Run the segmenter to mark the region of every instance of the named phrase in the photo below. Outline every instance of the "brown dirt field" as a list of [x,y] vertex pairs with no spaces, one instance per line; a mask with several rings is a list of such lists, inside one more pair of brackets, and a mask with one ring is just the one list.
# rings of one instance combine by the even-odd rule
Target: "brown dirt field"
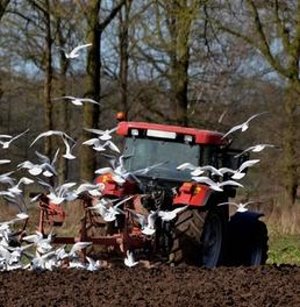
[[131,307],[156,306],[184,306],[248,306],[300,306],[300,267],[288,265],[281,266],[241,267],[236,268],[222,267],[215,269],[206,269],[187,266],[174,267],[162,266],[158,268],[147,269],[140,267],[129,268],[117,267],[91,272],[76,270],[64,270],[38,273],[26,271],[6,272],[0,273],[0,306],[126,306]]

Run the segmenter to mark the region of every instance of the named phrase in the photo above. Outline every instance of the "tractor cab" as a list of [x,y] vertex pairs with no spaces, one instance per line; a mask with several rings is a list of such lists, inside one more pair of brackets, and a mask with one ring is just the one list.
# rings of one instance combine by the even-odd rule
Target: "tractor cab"
[[229,144],[227,139],[222,138],[223,134],[218,132],[198,129],[167,125],[145,123],[141,122],[120,122],[116,133],[125,137],[124,150],[123,149],[124,165],[126,170],[136,173],[137,177],[141,177],[147,179],[153,179],[180,183],[191,179],[190,170],[178,171],[177,167],[181,164],[188,162],[196,166],[203,165],[212,165],[218,168],[225,166],[237,168],[244,158],[234,159],[233,155],[240,151],[233,150],[229,151],[227,148]]

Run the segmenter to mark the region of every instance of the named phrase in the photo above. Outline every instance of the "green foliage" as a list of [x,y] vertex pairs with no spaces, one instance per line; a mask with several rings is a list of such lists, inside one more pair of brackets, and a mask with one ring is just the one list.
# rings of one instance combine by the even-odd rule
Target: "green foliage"
[[267,263],[272,264],[279,264],[286,263],[300,265],[300,235],[277,235],[270,238],[269,244],[269,248],[268,257]]

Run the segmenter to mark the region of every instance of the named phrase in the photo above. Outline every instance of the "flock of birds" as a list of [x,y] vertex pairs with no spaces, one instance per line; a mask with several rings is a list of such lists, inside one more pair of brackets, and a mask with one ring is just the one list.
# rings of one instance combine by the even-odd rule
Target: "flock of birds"
[[[176,218],[179,213],[186,210],[187,206],[168,211],[161,210],[151,211],[146,215],[137,212],[128,208],[124,208],[124,204],[134,197],[133,195],[120,199],[110,200],[102,197],[103,184],[86,182],[79,184],[75,182],[68,182],[54,186],[47,182],[47,179],[58,175],[55,166],[59,156],[60,150],[58,148],[52,159],[35,150],[36,162],[27,160],[17,164],[17,169],[0,175],[0,185],[7,187],[0,192],[0,196],[4,197],[11,203],[16,204],[20,211],[14,219],[0,223],[0,271],[7,271],[17,269],[46,270],[62,267],[85,269],[91,271],[97,270],[101,267],[100,262],[87,257],[83,262],[81,256],[81,251],[89,246],[91,242],[76,242],[67,252],[67,246],[56,248],[51,245],[52,233],[45,237],[37,231],[33,234],[23,237],[23,241],[27,245],[12,246],[11,242],[15,239],[13,225],[23,222],[29,218],[23,192],[24,186],[35,183],[44,188],[47,196],[51,202],[57,205],[61,205],[65,202],[76,200],[83,192],[98,200],[90,209],[101,216],[105,222],[112,222],[116,220],[118,214],[124,214],[126,209],[141,228],[142,233],[146,236],[153,236],[156,231],[155,227],[157,219],[168,222]],[[222,192],[225,186],[244,187],[238,180],[244,178],[246,169],[260,163],[259,158],[243,162],[236,170],[224,167],[218,169],[212,165],[196,166],[188,162],[177,166],[178,171],[190,171],[191,181],[209,186],[213,191]],[[111,167],[103,167],[96,170],[96,174],[110,173],[113,179],[120,185],[124,184],[129,177],[139,182],[138,175],[143,175],[167,162],[158,163],[132,172],[127,171],[124,166],[124,155],[109,160]],[[97,152],[104,152],[108,150],[118,155],[121,151],[112,140],[112,134],[116,131],[116,128],[105,130],[86,128],[94,137],[83,142],[82,145],[90,146]],[[61,157],[70,160],[76,159],[73,149],[78,144],[73,138],[63,131],[55,130],[50,130],[37,135],[30,145],[30,149],[43,138],[55,136],[62,140],[65,150]],[[0,146],[5,150],[27,133],[28,129],[17,135],[0,134]],[[52,99],[69,101],[76,106],[81,106],[85,103],[100,104],[92,99],[69,96],[65,96]],[[247,130],[251,121],[257,117],[262,115],[266,112],[252,115],[247,121],[232,128],[222,137],[224,138],[238,131],[243,132]],[[236,158],[247,152],[257,152],[276,146],[269,144],[258,144],[249,147],[235,156]],[[236,206],[238,212],[246,212],[248,204],[254,203],[254,200],[243,203],[225,202],[218,205],[231,205]],[[80,50],[92,45],[86,44],[77,47],[69,53],[65,54],[68,59],[78,58]],[[135,266],[138,262],[134,260],[133,252],[128,250],[124,262],[127,267]],[[17,181],[12,175],[18,172],[28,172]],[[0,165],[12,163],[10,159],[0,159]],[[30,200],[35,203],[39,198],[40,194]],[[148,197],[147,193],[140,197]],[[228,179],[223,180],[225,174]]]

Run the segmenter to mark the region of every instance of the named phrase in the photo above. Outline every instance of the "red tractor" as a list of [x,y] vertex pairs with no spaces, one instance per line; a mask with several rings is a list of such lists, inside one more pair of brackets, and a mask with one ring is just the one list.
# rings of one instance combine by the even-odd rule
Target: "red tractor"
[[[242,151],[230,149],[230,142],[220,133],[211,131],[167,125],[123,121],[118,124],[117,135],[124,137],[123,152],[119,160],[125,176],[121,178],[112,172],[103,173],[95,179],[101,189],[101,197],[93,197],[87,193],[80,195],[84,212],[78,237],[62,237],[54,236],[54,242],[71,244],[78,241],[85,241],[104,246],[107,252],[115,251],[125,256],[129,252],[133,252],[149,260],[161,260],[176,264],[183,262],[210,267],[221,265],[257,265],[264,264],[267,258],[267,229],[265,224],[259,220],[262,214],[248,211],[238,212],[230,216],[228,203],[219,207],[220,203],[228,202],[229,198],[235,197],[237,187],[225,186],[219,191],[212,190],[207,184],[198,183],[192,179],[189,170],[178,170],[178,166],[188,162],[196,166],[210,165],[216,168],[226,167],[235,170],[248,159],[248,155],[233,157]],[[44,194],[40,199],[40,217],[39,230],[45,235],[53,227],[60,227],[64,224],[65,214],[61,206],[51,204]],[[171,212],[177,208],[184,208],[175,218],[170,219],[156,218],[150,235],[145,232],[141,222],[136,221],[142,216],[146,218],[157,212]],[[230,174],[218,179],[210,173],[211,178],[215,183],[230,179]],[[114,201],[121,201],[123,203],[113,212]],[[108,217],[103,218],[102,210],[109,212]],[[95,208],[100,208],[100,213]]]
[[[264,264],[267,258],[267,243],[268,239],[266,225],[258,219],[264,214],[248,211],[243,213],[237,212],[230,218],[228,205],[217,206],[219,204],[225,202],[236,194],[236,188],[231,186],[225,186],[222,192],[214,191],[204,184],[200,184],[191,180],[190,170],[177,171],[178,165],[187,162],[197,166],[210,165],[217,168],[224,167],[236,169],[247,159],[249,155],[242,155],[237,158],[233,157],[242,151],[229,149],[230,142],[219,132],[167,125],[154,124],[141,122],[122,122],[118,123],[117,134],[125,138],[122,157],[125,169],[129,172],[135,173],[135,179],[129,179],[122,185],[117,184],[107,173],[99,177],[96,180],[104,184],[103,197],[123,197],[134,194],[151,195],[151,197],[139,198],[139,204],[143,211],[152,212],[158,209],[170,211],[177,207],[188,206],[177,218],[169,222],[157,221],[155,239],[152,243],[155,247],[155,252],[173,263],[187,262],[208,267],[214,267],[218,265],[257,265]],[[137,170],[148,168],[147,172],[141,173]],[[157,166],[151,168],[152,164]]]

